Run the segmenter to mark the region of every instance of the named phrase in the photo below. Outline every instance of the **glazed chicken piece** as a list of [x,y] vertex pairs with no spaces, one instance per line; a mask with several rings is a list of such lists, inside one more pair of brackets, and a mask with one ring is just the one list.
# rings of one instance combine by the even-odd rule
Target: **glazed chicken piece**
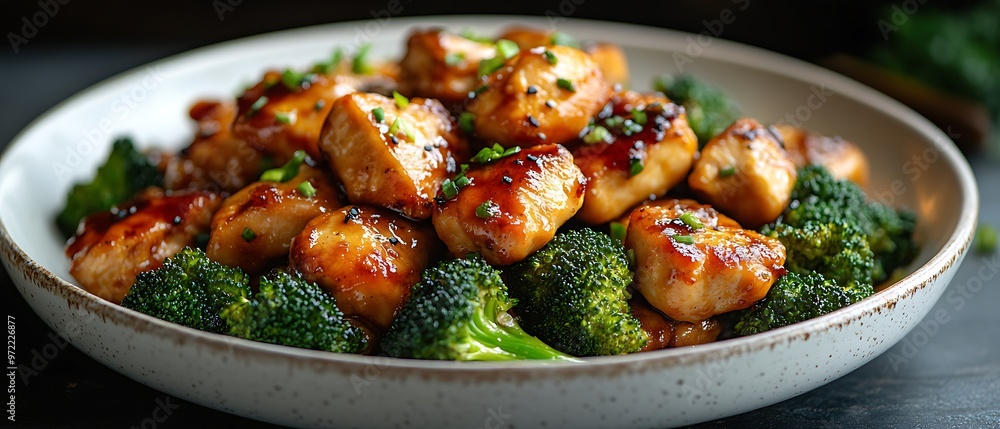
[[574,140],[612,96],[610,85],[605,81],[599,66],[583,51],[563,46],[551,46],[523,50],[498,71],[489,76],[487,89],[475,97],[467,111],[474,116],[474,131],[480,138],[507,146],[529,147],[542,144],[568,142]]
[[460,189],[454,198],[440,198],[432,220],[438,235],[454,256],[463,256],[471,252],[480,252],[489,264],[506,265],[520,261],[550,241],[558,228],[575,214],[583,202],[585,178],[573,162],[570,153],[560,145],[543,145],[527,149],[484,165],[474,165],[465,174],[470,183]]
[[227,194],[237,191],[255,180],[261,174],[263,156],[245,141],[234,136],[231,129],[235,114],[236,107],[234,103],[215,101],[203,101],[194,105],[189,112],[190,117],[197,122],[197,131],[194,141],[176,156],[169,157],[164,172],[164,187],[169,190],[205,190]]
[[647,333],[649,340],[646,345],[641,351],[648,351],[708,343],[715,341],[722,330],[722,325],[714,319],[708,319],[698,323],[684,322],[679,322],[672,320],[653,308],[642,297],[636,297],[629,301],[632,313],[639,321],[642,328]]
[[735,122],[721,134],[709,141],[703,149],[688,180],[689,187],[705,201],[750,228],[756,228],[775,220],[787,206],[796,180],[796,167],[786,154],[777,137],[769,130],[753,119],[743,118]]
[[[251,274],[256,274],[269,267],[273,261],[285,257],[288,253],[292,239],[299,234],[307,223],[314,218],[343,206],[343,202],[331,176],[320,169],[303,164],[294,178],[285,182],[262,181],[254,183],[227,198],[211,221],[211,233],[206,251],[207,256],[213,260],[229,266],[238,267]],[[316,192],[312,197],[303,194],[299,187],[305,181],[309,182]]]
[[313,219],[293,241],[290,253],[290,266],[303,275],[306,280],[316,283],[328,291],[336,298],[339,308],[348,316],[361,319],[376,333],[384,333],[389,327],[398,309],[406,302],[411,287],[419,281],[422,271],[427,268],[440,252],[440,243],[430,225],[409,220],[387,209],[356,206],[348,206]]
[[478,75],[480,61],[494,57],[497,51],[493,44],[480,42],[435,29],[415,32],[408,38],[406,54],[400,63],[400,86],[402,93],[409,95],[437,99],[448,105],[462,102],[468,99],[469,93],[474,91],[483,83]]
[[352,203],[378,206],[393,209],[413,219],[426,219],[430,217],[433,207],[433,199],[443,180],[457,171],[457,162],[467,157],[467,144],[446,109],[437,100],[413,98],[405,108],[400,108],[394,100],[377,94],[355,93],[336,101],[322,133],[320,147],[330,163],[332,169],[344,184],[348,198]]
[[[634,251],[636,267],[635,281],[640,292],[652,306],[676,321],[698,323],[716,315],[749,307],[766,295],[771,286],[784,272],[785,251],[780,242],[750,230],[720,226],[722,215],[705,215],[713,210],[692,200],[680,200],[673,204],[640,206],[631,213],[624,246]],[[691,221],[692,216],[703,225]]]
[[221,199],[212,193],[200,191],[178,193],[169,195],[158,189],[150,189],[142,192],[129,202],[117,206],[110,211],[90,215],[82,221],[76,236],[67,243],[65,253],[71,260],[70,273],[84,289],[108,301],[120,303],[134,282],[136,275],[142,272],[159,268],[165,259],[172,256],[187,246],[194,244],[197,235],[208,231],[212,215],[221,203]]
[[274,157],[277,164],[285,163],[296,150],[303,150],[314,159],[321,158],[317,144],[323,124],[331,109],[334,101],[346,94],[378,88],[395,88],[392,69],[380,68],[372,75],[363,76],[350,73],[344,62],[327,74],[308,73],[286,77],[284,73],[276,71],[267,72],[261,82],[246,90],[238,99],[238,113],[232,131],[239,138],[244,139],[258,150]]
[[[599,42],[601,43],[583,43],[582,47],[600,67],[605,80],[612,85],[626,85],[629,80],[629,72],[627,60],[623,50],[617,45],[610,43]],[[558,33],[534,28],[518,27],[511,27],[501,34],[499,38],[513,41],[523,50],[528,50],[540,46],[552,46],[558,41],[553,38]]]
[[837,137],[827,137],[811,131],[787,125],[779,125],[774,127],[783,140],[785,150],[788,156],[795,165],[800,168],[813,164],[823,165],[836,178],[849,180],[861,186],[865,186],[868,180],[869,166],[864,154],[856,144]]
[[[697,148],[697,138],[687,122],[682,108],[661,96],[626,91],[614,96],[609,105],[596,120],[597,124],[611,131],[606,135],[610,140],[597,139],[574,144],[571,149],[575,162],[587,178],[587,196],[577,217],[588,224],[603,224],[619,216],[651,195],[661,195],[686,178],[694,161]],[[640,131],[623,130],[623,126],[609,127],[608,122],[635,121],[633,110],[644,117],[645,125],[639,126]]]

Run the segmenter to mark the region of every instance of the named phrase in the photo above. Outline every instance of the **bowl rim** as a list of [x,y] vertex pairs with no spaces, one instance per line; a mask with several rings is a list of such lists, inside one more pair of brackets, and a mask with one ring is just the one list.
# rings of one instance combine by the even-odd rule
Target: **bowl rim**
[[[577,374],[616,373],[639,365],[644,368],[672,367],[692,362],[719,360],[790,342],[809,340],[810,335],[848,324],[869,314],[894,307],[896,303],[930,284],[963,256],[971,244],[978,216],[979,197],[976,182],[968,162],[944,133],[910,108],[873,89],[839,74],[788,56],[716,37],[704,56],[713,60],[755,66],[769,62],[782,66],[768,70],[784,78],[811,83],[818,79],[847,97],[873,107],[909,127],[926,139],[925,143],[939,151],[960,185],[962,207],[955,229],[942,247],[924,264],[900,280],[862,301],[810,320],[759,334],[689,347],[668,349],[626,355],[592,357],[579,364],[538,361],[464,362],[419,360],[331,353],[256,342],[197,330],[168,322],[108,302],[59,277],[31,258],[12,238],[0,215],[0,249],[12,266],[11,277],[16,270],[28,282],[64,299],[67,304],[112,323],[177,343],[192,343],[196,346],[229,352],[238,357],[259,360],[295,361],[319,371],[356,372],[359,366],[377,365],[380,369],[408,371],[417,370],[424,374],[477,373],[481,376],[503,378],[537,378],[541,375],[562,377]],[[0,155],[0,176],[9,160],[6,155],[14,150],[31,130],[42,125],[57,112],[105,88],[132,77],[151,64],[179,62],[212,52],[250,46],[263,40],[300,37],[317,32],[332,32],[371,20],[361,20],[309,26],[254,35],[195,48],[138,66],[91,85],[50,108],[18,132]],[[689,37],[697,34],[634,24],[572,18],[565,18],[564,25],[572,27],[598,26],[628,40],[628,46],[663,51],[656,43],[656,36]],[[449,26],[512,22],[543,26],[548,22],[544,17],[508,15],[447,15],[397,18],[393,25],[408,28],[443,24]]]

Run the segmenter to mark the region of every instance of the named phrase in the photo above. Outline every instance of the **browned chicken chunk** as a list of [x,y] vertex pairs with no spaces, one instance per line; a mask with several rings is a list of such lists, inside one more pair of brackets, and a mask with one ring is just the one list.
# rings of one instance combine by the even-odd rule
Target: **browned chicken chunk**
[[194,244],[196,235],[207,232],[213,213],[220,205],[222,199],[209,192],[188,192],[169,195],[160,190],[150,189],[139,194],[131,201],[120,205],[107,212],[96,213],[84,219],[75,237],[68,242],[65,252],[71,260],[70,273],[84,289],[108,301],[120,303],[134,282],[136,276],[141,272],[159,268],[165,259],[172,256],[187,246]]
[[474,129],[476,134],[486,140],[498,142],[505,146],[529,147],[540,144],[568,142],[574,140],[611,97],[611,88],[604,79],[599,66],[583,51],[563,46],[552,46],[523,50],[498,71],[490,75],[487,90],[476,96],[467,111],[474,115]]
[[642,297],[636,297],[629,301],[632,313],[639,321],[642,328],[647,334],[650,339],[641,351],[649,351],[667,348],[687,346],[715,342],[722,330],[722,324],[714,319],[708,319],[698,323],[684,322],[679,322],[672,320],[653,308]]
[[402,92],[408,95],[437,99],[447,104],[453,104],[467,100],[470,93],[482,84],[478,74],[480,61],[494,57],[497,51],[493,44],[480,42],[439,30],[415,31],[408,39],[406,53],[400,63],[400,87]]
[[261,174],[263,156],[245,141],[234,136],[231,129],[235,114],[235,104],[229,102],[203,101],[193,105],[188,115],[197,122],[197,132],[191,145],[181,151],[177,156],[169,157],[164,173],[164,187],[170,190],[206,190],[227,194],[237,191],[255,180]]
[[313,219],[293,241],[290,253],[290,265],[308,280],[316,283],[327,290],[336,298],[338,306],[346,315],[362,319],[376,333],[386,332],[397,311],[408,298],[410,288],[419,281],[421,273],[440,253],[440,242],[429,224],[414,222],[386,209],[356,206],[348,206]]
[[[587,195],[577,217],[587,223],[601,224],[612,220],[652,195],[661,195],[686,178],[694,160],[697,149],[697,138],[688,124],[681,108],[662,96],[640,94],[627,90],[613,97],[610,106],[596,122],[602,129],[594,129],[571,149],[576,163],[587,178]],[[644,123],[639,125],[636,120]]]
[[756,120],[745,118],[738,120],[718,136],[709,141],[703,149],[688,180],[689,187],[710,204],[751,229],[774,221],[788,205],[796,179],[796,167],[789,159],[776,137]]
[[[273,261],[287,256],[292,238],[298,235],[310,220],[322,214],[340,208],[343,204],[332,177],[320,169],[303,164],[294,178],[283,183],[266,181],[256,182],[227,198],[211,221],[211,233],[206,252],[208,258],[229,266],[239,267],[249,273],[257,273],[269,267]],[[299,186],[308,180],[315,192],[312,196],[304,195]]]
[[827,137],[811,131],[787,125],[780,125],[775,127],[782,138],[787,155],[798,168],[813,164],[823,165],[836,178],[849,180],[861,186],[865,186],[868,180],[869,166],[865,155],[857,145],[849,141],[844,140],[839,137]]
[[560,145],[543,145],[527,149],[484,165],[475,165],[464,174],[470,183],[460,189],[454,198],[442,198],[433,216],[433,222],[438,235],[454,256],[463,256],[471,252],[480,252],[488,263],[499,265],[507,265],[520,261],[550,241],[558,228],[575,214],[583,202],[585,179],[568,151]]
[[[612,85],[620,84],[625,85],[629,82],[629,72],[627,60],[623,50],[617,45],[610,43],[583,43],[583,49],[599,66],[606,81]],[[513,27],[504,31],[499,38],[513,41],[523,50],[528,50],[540,46],[551,46],[560,42],[557,38],[558,33],[535,28]]]
[[713,210],[708,207],[700,207],[696,201],[684,200],[671,205],[637,207],[631,214],[625,241],[626,248],[634,250],[636,265],[636,282],[639,290],[651,305],[675,321],[698,323],[719,314],[746,308],[764,297],[777,278],[784,274],[785,249],[778,241],[749,230],[719,226],[719,215],[706,215]]
[[467,155],[467,145],[446,109],[437,100],[413,98],[404,109],[390,98],[376,94],[355,93],[337,100],[324,128],[319,146],[326,155],[331,167],[341,180],[352,203],[380,206],[396,210],[411,218],[426,219],[431,216],[434,196],[444,179],[456,172],[458,160],[464,160]]

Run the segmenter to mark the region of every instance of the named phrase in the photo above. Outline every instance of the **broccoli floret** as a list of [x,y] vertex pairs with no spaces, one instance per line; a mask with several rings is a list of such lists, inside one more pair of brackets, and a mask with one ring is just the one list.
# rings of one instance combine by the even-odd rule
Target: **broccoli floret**
[[490,266],[480,257],[443,262],[424,271],[420,282],[413,286],[408,300],[399,311],[381,344],[383,351],[392,357],[445,360],[486,360],[543,359],[576,360],[547,345],[524,331],[507,311],[517,303],[510,297],[499,272]]
[[654,89],[667,95],[671,100],[684,106],[687,116],[687,121],[697,136],[700,150],[710,139],[720,134],[740,116],[740,108],[726,93],[696,77],[689,75],[680,75],[675,77],[668,74],[664,74],[657,78],[654,84]]
[[249,299],[243,298],[223,310],[220,317],[227,323],[229,335],[251,340],[295,347],[343,353],[359,353],[367,346],[367,337],[363,331],[351,323],[337,306],[335,299],[316,284],[307,281],[297,274],[277,271],[260,279],[259,291]]
[[844,307],[861,298],[854,291],[845,289],[818,273],[800,274],[791,272],[778,279],[769,291],[765,298],[749,309],[740,311],[734,329],[734,334],[738,336],[750,335],[811,319]]
[[799,169],[797,181],[791,196],[791,202],[776,223],[800,227],[809,222],[846,224],[857,225],[865,234],[876,259],[873,269],[873,282],[879,283],[885,280],[892,271],[910,262],[916,255],[918,247],[913,239],[916,222],[915,213],[905,210],[898,211],[879,202],[868,202],[862,189],[850,181],[835,179],[823,166],[813,165]]
[[511,278],[512,295],[521,302],[517,310],[525,330],[561,351],[577,356],[613,355],[637,352],[648,342],[648,335],[642,330],[639,322],[631,313],[628,301],[631,297],[627,289],[632,277],[624,248],[606,235],[587,229],[567,231],[558,235],[542,249],[510,268],[507,274]]
[[790,272],[803,275],[815,272],[851,291],[855,291],[863,297],[873,294],[872,274],[876,264],[865,234],[856,226],[848,224],[809,222],[799,228],[783,224],[777,225],[768,235],[779,240],[784,245],[786,252],[785,268]]
[[249,294],[248,279],[240,269],[228,267],[208,259],[200,249],[185,248],[172,257],[166,259],[160,268],[138,274],[134,283],[120,305],[167,321],[205,331],[219,333],[225,331],[225,325],[219,316],[221,311],[234,302],[244,299]]
[[108,210],[131,197],[138,191],[147,187],[162,184],[162,177],[150,160],[136,150],[130,138],[120,138],[115,141],[108,159],[99,169],[91,183],[76,183],[67,196],[65,206],[56,218],[56,224],[62,234],[66,237],[72,236],[83,218],[92,213]]

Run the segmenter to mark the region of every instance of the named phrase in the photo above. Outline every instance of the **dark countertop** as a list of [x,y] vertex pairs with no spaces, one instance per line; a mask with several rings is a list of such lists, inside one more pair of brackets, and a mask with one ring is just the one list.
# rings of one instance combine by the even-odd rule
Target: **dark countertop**
[[[994,268],[1000,260],[1000,254],[981,255],[969,254],[937,308],[947,312],[950,320],[931,335],[920,334],[920,327],[888,352],[854,372],[812,392],[760,410],[698,426],[771,427],[1000,427],[1000,328],[1000,312],[993,306],[1000,302],[1000,274],[981,270],[989,260]],[[273,427],[172,398],[112,371],[60,340],[33,312],[11,286],[6,272],[0,273],[3,314],[15,316],[20,364],[44,364],[43,368],[19,382],[16,427],[33,428],[80,427],[107,428],[138,427],[163,400],[177,406],[157,428],[215,427]],[[7,83],[5,113],[0,116],[0,147],[34,118],[67,97],[105,77],[178,51],[175,45],[135,47],[123,46],[88,47],[86,51],[68,48],[27,49],[16,56],[0,56],[0,68]],[[1000,226],[1000,203],[996,189],[1000,184],[1000,161],[978,158],[972,162],[982,194],[981,222]],[[957,305],[961,287],[978,275],[986,287],[964,299],[962,308]]]

